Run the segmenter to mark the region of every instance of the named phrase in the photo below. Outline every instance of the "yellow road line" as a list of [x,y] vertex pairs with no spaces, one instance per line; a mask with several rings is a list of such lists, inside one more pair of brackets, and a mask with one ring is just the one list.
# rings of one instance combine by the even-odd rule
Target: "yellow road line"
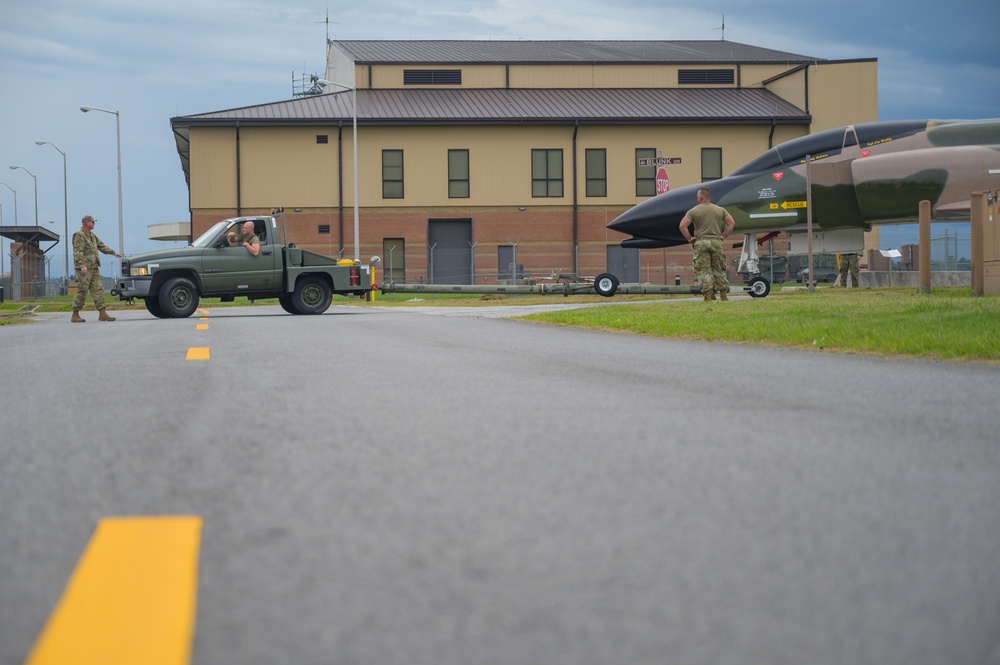
[[106,518],[101,520],[25,665],[52,665],[70,663],[77,665],[185,665],[189,663],[195,624],[198,565],[202,519],[196,516],[164,516],[160,517]]
[[189,347],[186,357],[186,360],[210,360],[210,351],[209,347]]
[[209,324],[196,324],[196,330],[207,330],[209,326],[207,325]]

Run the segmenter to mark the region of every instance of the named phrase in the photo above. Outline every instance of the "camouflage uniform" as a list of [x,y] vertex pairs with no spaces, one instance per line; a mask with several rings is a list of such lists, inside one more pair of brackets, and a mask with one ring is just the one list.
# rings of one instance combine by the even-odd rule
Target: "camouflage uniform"
[[[105,245],[95,234],[82,229],[73,235],[74,262],[76,271],[75,276],[77,284],[76,292],[72,304],[72,310],[80,310],[85,303],[87,292],[91,294],[96,309],[101,310],[105,309],[104,293],[103,284],[99,270],[100,262],[99,253],[114,255],[115,251]],[[81,269],[84,265],[87,269],[87,275],[82,274]]]
[[859,285],[859,271],[858,256],[854,253],[842,254],[840,258],[840,283],[842,287],[848,288],[848,274],[850,274],[852,285],[856,289]]
[[693,222],[695,240],[693,244],[693,265],[696,275],[696,281],[706,299],[714,299],[714,292],[728,294],[729,286],[725,271],[725,257],[723,249],[722,234],[726,227],[725,218],[727,214],[726,209],[711,203],[704,203],[696,206],[688,211],[685,216]]

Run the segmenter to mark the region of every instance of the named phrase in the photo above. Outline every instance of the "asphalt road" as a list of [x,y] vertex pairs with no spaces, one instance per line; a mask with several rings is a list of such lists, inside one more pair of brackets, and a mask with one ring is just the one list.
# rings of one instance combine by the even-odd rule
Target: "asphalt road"
[[[32,325],[0,327],[0,664],[23,663],[99,520],[106,516],[183,514],[203,517],[194,664],[505,664],[975,664],[1000,664],[1000,367],[896,360],[621,335],[538,325],[504,318],[506,310],[334,308],[321,317],[288,316],[276,308],[210,308],[207,320],[156,320],[143,311],[120,312],[116,323],[70,324],[66,313]],[[190,347],[210,348],[208,360],[185,360]]]

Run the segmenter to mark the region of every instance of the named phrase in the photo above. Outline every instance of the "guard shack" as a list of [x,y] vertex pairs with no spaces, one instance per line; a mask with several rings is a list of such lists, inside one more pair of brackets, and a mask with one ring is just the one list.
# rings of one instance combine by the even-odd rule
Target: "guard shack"
[[[42,226],[0,226],[0,236],[10,240],[10,293],[4,295],[14,301],[24,299],[39,298],[47,295],[47,253],[60,242],[59,235]],[[49,242],[54,243],[43,250],[40,243]]]

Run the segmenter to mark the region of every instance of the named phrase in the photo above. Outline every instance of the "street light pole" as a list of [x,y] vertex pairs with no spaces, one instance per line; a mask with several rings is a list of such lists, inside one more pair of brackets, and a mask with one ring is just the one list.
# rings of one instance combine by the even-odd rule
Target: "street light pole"
[[360,263],[359,213],[358,186],[358,128],[357,124],[358,118],[357,95],[357,90],[356,86],[349,86],[321,79],[318,82],[322,84],[332,85],[352,92],[353,130],[353,164],[354,174],[353,185],[354,207],[354,241],[355,253],[354,258],[357,263]]
[[64,164],[64,247],[66,252],[64,273],[67,280],[69,279],[69,255],[71,250],[68,229],[68,213],[67,180],[67,154],[50,142],[44,141],[35,141],[36,145],[49,145],[58,151],[62,156]]
[[35,208],[35,226],[38,226],[38,208],[37,185],[37,177],[31,172],[23,166],[10,166],[10,170],[15,170],[19,169],[24,170],[33,178],[34,182]]
[[0,182],[0,184],[6,187],[13,193],[14,197],[15,222],[15,226],[19,225],[18,224],[17,204],[16,191],[5,182]]
[[80,110],[85,113],[92,111],[98,111],[114,115],[116,119],[117,153],[118,183],[119,243],[119,251],[123,256],[125,253],[123,234],[122,186],[121,149],[120,126],[120,115],[118,111],[109,110],[93,107],[81,106]]
[[[13,193],[14,197],[15,222],[14,226],[18,226],[17,202],[16,195],[16,191],[6,183],[0,181],[0,184],[8,188]],[[3,255],[2,239],[0,240],[0,257],[4,256]],[[3,272],[2,262],[2,258],[0,258],[0,268],[0,272]],[[2,223],[2,219],[0,219],[0,223]],[[11,270],[13,267],[11,265]]]

